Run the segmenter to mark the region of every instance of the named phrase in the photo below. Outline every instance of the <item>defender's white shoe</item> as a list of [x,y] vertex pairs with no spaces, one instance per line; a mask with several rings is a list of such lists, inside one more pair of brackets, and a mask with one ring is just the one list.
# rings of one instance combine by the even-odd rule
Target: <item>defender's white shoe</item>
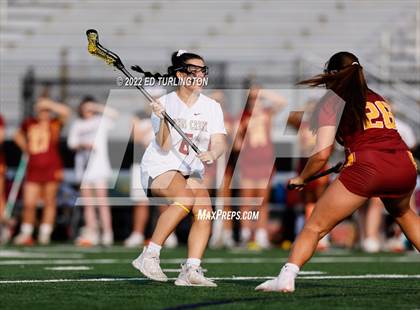
[[295,273],[291,271],[285,266],[284,266],[281,271],[278,277],[275,278],[271,280],[269,280],[261,284],[255,288],[255,290],[260,291],[271,292],[275,291],[282,292],[294,292],[295,288],[295,277],[296,277]]
[[146,247],[144,247],[143,252],[136,259],[132,261],[132,266],[140,271],[144,275],[148,278],[157,281],[164,282],[168,281],[168,279],[161,269],[160,264],[160,260],[158,255],[154,253],[150,253],[146,251]]
[[187,266],[187,264],[181,264],[181,271],[176,281],[175,280],[175,285],[180,286],[196,286],[213,287],[217,287],[217,284],[210,280],[205,277],[203,273],[203,269],[199,266]]

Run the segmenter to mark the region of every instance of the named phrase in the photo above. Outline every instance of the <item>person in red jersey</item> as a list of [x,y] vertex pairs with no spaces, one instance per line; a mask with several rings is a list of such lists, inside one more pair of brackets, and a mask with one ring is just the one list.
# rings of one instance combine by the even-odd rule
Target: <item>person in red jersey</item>
[[[308,160],[307,155],[308,157],[316,143],[316,137],[313,133],[310,127],[310,121],[307,119],[301,119],[302,116],[300,112],[291,113],[291,114],[287,122],[298,131],[299,144],[299,148],[303,157],[298,161],[297,168],[297,173],[300,174],[303,170]],[[303,188],[303,189],[300,193],[301,199],[304,204],[305,212],[304,220],[307,220],[312,212],[316,202],[328,186],[329,180],[328,176],[324,176],[313,181]],[[302,115],[311,115],[316,105],[317,101],[311,98],[305,105],[305,113]],[[327,235],[318,242],[317,250],[322,251],[329,249],[329,236]],[[320,170],[323,171],[329,168],[327,164]],[[300,229],[303,224],[298,224]]]
[[295,241],[287,262],[281,270],[279,276],[256,287],[256,290],[267,291],[294,292],[295,288],[295,279],[300,269],[312,256],[320,239],[324,236],[336,225],[363,205],[372,197],[380,197],[386,209],[400,226],[407,237],[417,249],[420,249],[420,218],[409,207],[410,198],[416,184],[416,167],[412,156],[396,129],[395,119],[389,106],[381,96],[368,88],[360,62],[356,56],[348,52],[339,52],[332,56],[326,66],[325,73],[299,83],[303,85],[317,86],[324,85],[346,102],[341,118],[337,117],[336,108],[331,96],[319,104],[313,118],[312,129],[317,132],[317,151],[309,159],[304,169],[299,176],[292,179],[288,183],[301,187],[305,185],[304,180],[318,172],[326,163],[332,151],[334,138],[346,148],[347,161],[338,178],[333,181],[317,202],[312,214]]
[[274,146],[271,138],[272,122],[275,115],[286,105],[286,101],[283,97],[272,91],[268,90],[263,90],[256,86],[252,86],[250,90],[243,117],[241,119],[237,136],[241,138],[235,142],[241,144],[239,159],[241,196],[244,200],[241,212],[247,212],[251,211],[253,207],[248,205],[246,199],[256,197],[264,197],[261,205],[258,209],[260,214],[256,223],[250,220],[242,220],[240,237],[243,245],[247,245],[251,241],[253,230],[255,233],[254,239],[257,247],[262,248],[268,248],[270,245],[266,228],[268,223],[269,210],[268,207],[268,202],[270,190],[270,182],[274,160]]
[[5,206],[5,174],[6,170],[5,157],[4,153],[3,146],[5,135],[5,123],[3,118],[0,114],[0,225],[2,224],[4,220]]
[[33,245],[32,235],[34,228],[36,213],[36,209],[39,199],[42,199],[44,205],[42,218],[37,241],[41,244],[49,244],[56,213],[56,195],[59,183],[62,178],[62,165],[59,150],[59,141],[61,129],[68,118],[71,112],[70,108],[63,104],[55,102],[45,96],[41,96],[38,100],[35,106],[35,116],[25,119],[15,135],[15,142],[23,152],[29,156],[25,179],[23,188],[24,204],[20,233],[14,238],[14,243],[18,245]]

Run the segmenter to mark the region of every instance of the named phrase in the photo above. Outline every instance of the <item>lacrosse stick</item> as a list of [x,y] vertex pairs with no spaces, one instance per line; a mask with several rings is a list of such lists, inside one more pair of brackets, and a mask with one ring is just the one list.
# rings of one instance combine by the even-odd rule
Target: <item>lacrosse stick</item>
[[338,162],[336,165],[324,171],[314,175],[306,179],[305,179],[303,184],[288,184],[287,187],[288,190],[298,189],[303,187],[308,183],[324,176],[328,175],[332,173],[339,173],[343,165],[343,162]]
[[[122,72],[126,77],[130,78],[134,78],[132,74],[125,68],[119,56],[111,51],[103,47],[99,42],[99,36],[97,31],[93,29],[88,29],[86,33],[88,41],[88,49],[89,53],[100,58],[110,65],[116,68]],[[184,140],[194,151],[197,154],[202,153],[199,149],[195,144],[182,130],[170,116],[164,111],[162,114],[164,118],[181,136]],[[139,85],[134,85],[146,98],[150,103],[157,102],[147,91],[143,86]]]

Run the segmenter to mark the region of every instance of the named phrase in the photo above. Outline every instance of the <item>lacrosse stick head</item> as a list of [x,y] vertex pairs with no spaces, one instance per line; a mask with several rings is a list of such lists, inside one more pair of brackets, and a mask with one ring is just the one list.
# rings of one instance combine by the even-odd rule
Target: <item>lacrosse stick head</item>
[[123,65],[118,55],[103,47],[99,42],[99,37],[98,32],[94,29],[90,29],[86,31],[86,33],[88,41],[88,52],[93,55],[98,57],[105,61],[108,65],[114,66],[118,68],[122,68],[124,66]]

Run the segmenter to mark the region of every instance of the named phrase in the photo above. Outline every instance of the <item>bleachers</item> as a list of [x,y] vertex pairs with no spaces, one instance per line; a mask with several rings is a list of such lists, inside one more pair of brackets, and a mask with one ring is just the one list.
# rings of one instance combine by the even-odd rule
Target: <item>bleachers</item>
[[[226,62],[226,72],[228,79],[243,79],[251,73],[274,82],[279,75],[293,76],[315,72],[323,63],[311,63],[309,54],[324,61],[334,52],[340,50],[351,50],[367,62],[365,68],[380,66],[379,74],[383,75],[388,72],[387,78],[415,82],[419,67],[416,45],[416,10],[420,10],[417,0],[407,0],[402,2],[370,0],[302,1],[247,0],[227,1],[189,1],[185,0],[133,1],[72,1],[10,0],[2,7],[3,15],[0,29],[1,75],[0,91],[1,109],[12,124],[17,122],[21,113],[19,109],[21,79],[30,66],[34,68],[37,76],[54,78],[58,76],[63,59],[60,53],[66,49],[66,61],[69,67],[69,78],[89,77],[114,78],[114,72],[87,54],[85,32],[89,28],[95,28],[100,31],[102,43],[119,53],[127,64],[139,63],[161,71],[168,65],[170,52],[179,48],[190,49],[202,54],[211,62]],[[389,35],[390,52],[384,51],[384,38]],[[408,92],[414,94],[418,84],[408,86]],[[299,70],[295,65],[298,58],[303,59],[303,65]],[[387,54],[389,59],[386,71],[383,67]],[[406,104],[414,104],[412,100]]]

